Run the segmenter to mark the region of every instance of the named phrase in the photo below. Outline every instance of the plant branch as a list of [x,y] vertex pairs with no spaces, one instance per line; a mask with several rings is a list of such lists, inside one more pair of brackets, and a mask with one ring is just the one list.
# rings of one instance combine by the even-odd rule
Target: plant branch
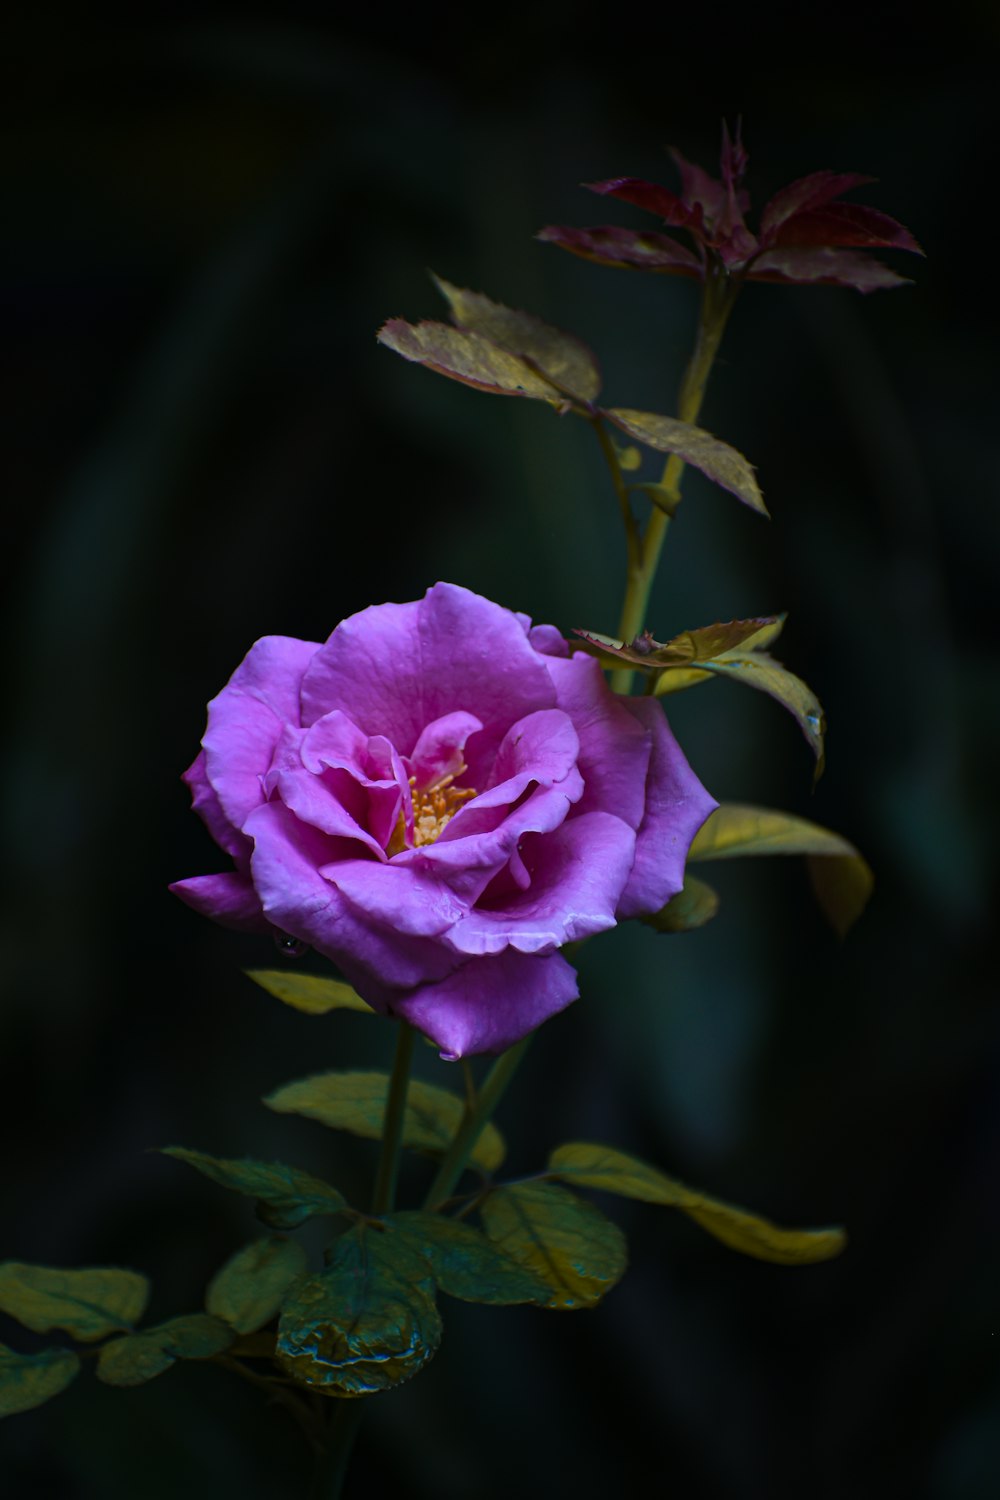
[[386,1104],[383,1128],[382,1146],[372,1198],[372,1213],[377,1216],[391,1211],[394,1204],[414,1038],[413,1028],[400,1019],[395,1055]]
[[454,1188],[466,1166],[470,1155],[482,1131],[492,1116],[515,1073],[531,1041],[530,1035],[499,1056],[483,1083],[473,1108],[467,1110],[442,1162],[425,1200],[424,1207],[428,1210],[436,1209],[451,1196]]

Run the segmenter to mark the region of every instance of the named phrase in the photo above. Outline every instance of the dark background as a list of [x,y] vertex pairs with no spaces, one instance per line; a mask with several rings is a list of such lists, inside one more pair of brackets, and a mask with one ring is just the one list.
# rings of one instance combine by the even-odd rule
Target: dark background
[[[252,987],[240,966],[278,962],[271,950],[207,924],[166,894],[168,880],[223,867],[178,781],[203,730],[204,706],[261,633],[323,639],[342,615],[450,578],[559,626],[615,629],[624,561],[616,509],[588,431],[529,402],[491,400],[404,364],[373,341],[384,317],[440,315],[425,267],[574,329],[600,350],[613,402],[669,411],[694,324],[691,284],[592,267],[531,240],[542,223],[643,222],[626,208],[609,213],[577,183],[624,172],[672,181],[664,142],[712,167],[721,117],[743,112],[755,200],[820,166],[878,176],[860,196],[905,221],[928,250],[928,261],[895,260],[917,285],[864,300],[847,290],[751,287],[738,307],[703,419],[755,461],[774,517],[769,525],[695,477],[670,540],[650,619],[655,632],[783,608],[791,613],[780,655],[817,687],[831,719],[828,774],[812,796],[808,750],[776,705],[723,683],[669,700],[672,725],[715,795],[789,807],[855,838],[878,871],[874,903],[844,947],[825,929],[797,860],[719,867],[722,914],[702,932],[670,939],[630,927],[583,951],[583,999],[542,1031],[501,1115],[515,1169],[531,1170],[558,1139],[602,1138],[786,1223],[846,1222],[850,1251],[829,1266],[788,1270],[738,1258],[680,1217],[630,1204],[608,1205],[630,1233],[633,1267],[619,1290],[586,1317],[448,1306],[443,1350],[417,1382],[371,1404],[350,1493],[468,1498],[664,1493],[699,1500],[792,1496],[985,1500],[1000,1491],[1000,1291],[997,1279],[998,1027],[989,871],[1000,704],[992,636],[998,532],[992,253],[997,25],[994,8],[959,2],[916,31],[912,12],[781,8],[636,10],[542,2],[509,11],[190,7],[123,31],[84,11],[27,6],[6,34],[2,357],[5,485],[5,835],[0,1062],[2,1255],[54,1265],[129,1263],[154,1276],[154,1316],[197,1307],[207,1276],[255,1230],[249,1207],[147,1150],[171,1142],[231,1155],[286,1156],[363,1195],[375,1149],[259,1107],[261,1093],[311,1070],[386,1061],[390,1029],[356,1016],[301,1018]],[[4,1495],[77,1500],[303,1494],[306,1458],[284,1416],[216,1369],[187,1366],[138,1391],[112,1392],[90,1379],[0,1432]],[[428,1051],[421,1070],[449,1077]]]

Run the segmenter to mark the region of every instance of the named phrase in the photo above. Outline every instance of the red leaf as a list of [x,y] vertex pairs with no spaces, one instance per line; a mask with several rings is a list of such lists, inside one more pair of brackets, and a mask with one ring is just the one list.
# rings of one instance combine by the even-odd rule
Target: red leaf
[[864,293],[908,284],[909,280],[879,262],[856,251],[824,247],[802,248],[787,247],[767,251],[752,262],[748,274],[749,280],[811,284],[831,284],[847,286]]
[[770,238],[769,248],[784,247],[835,246],[884,247],[904,250],[923,255],[920,246],[907,229],[895,219],[875,209],[860,204],[832,203],[822,208],[796,213],[779,226]]
[[616,267],[701,277],[701,264],[693,253],[669,236],[656,232],[638,232],[614,226],[579,228],[567,226],[547,226],[536,236],[541,241],[554,244],[583,258],[597,263]]
[[699,233],[702,227],[702,214],[669,190],[659,185],[635,178],[621,177],[600,182],[583,184],[588,189],[604,196],[614,197],[657,215],[669,225]]
[[841,173],[825,170],[816,172],[792,182],[773,196],[764,208],[761,218],[762,239],[769,245],[775,230],[793,216],[822,206],[851,189],[875,181],[871,177],[854,173]]

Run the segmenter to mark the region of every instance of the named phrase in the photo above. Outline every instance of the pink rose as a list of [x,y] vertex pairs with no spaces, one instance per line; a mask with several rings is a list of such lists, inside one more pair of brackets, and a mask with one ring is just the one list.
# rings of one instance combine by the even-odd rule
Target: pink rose
[[538,625],[458,586],[438,583],[418,602],[374,606],[341,622],[324,645],[276,636],[259,640],[210,707],[202,751],[186,774],[195,809],[236,866],[232,872],[179,881],[170,888],[195,909],[231,926],[285,933],[331,958],[373,1008],[408,1019],[451,1057],[504,1050],[578,996],[576,974],[558,949],[632,917],[658,910],[680,889],[690,840],[716,804],[689,769],[656,699],[612,695],[595,659],[570,650],[554,627]]

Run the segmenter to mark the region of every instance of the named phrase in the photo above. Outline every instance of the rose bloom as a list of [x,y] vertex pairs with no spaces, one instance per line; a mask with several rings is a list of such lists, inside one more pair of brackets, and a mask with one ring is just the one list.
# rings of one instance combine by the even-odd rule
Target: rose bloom
[[687,765],[656,699],[614,696],[596,660],[571,650],[560,634],[457,586],[439,582],[420,601],[373,606],[341,622],[324,645],[278,636],[258,640],[209,709],[202,750],[185,776],[197,811],[236,869],[180,881],[170,888],[195,909],[229,926],[287,934],[332,959],[370,1006],[416,1025],[450,1058],[507,1048],[578,996],[577,974],[558,950],[633,917],[657,911],[680,889],[691,839],[716,804]]

